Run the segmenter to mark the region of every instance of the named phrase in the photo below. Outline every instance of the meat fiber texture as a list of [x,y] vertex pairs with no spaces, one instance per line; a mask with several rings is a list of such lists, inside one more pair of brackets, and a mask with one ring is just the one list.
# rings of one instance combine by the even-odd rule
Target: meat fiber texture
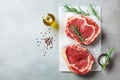
[[87,74],[89,71],[90,73],[90,71],[92,68],[94,61],[94,59],[92,55],[87,49],[76,44],[72,45],[69,45],[64,48],[62,52],[63,57],[69,69],[74,73],[82,75]]
[[[92,44],[96,38],[97,38],[100,33],[100,31],[101,31],[99,27],[96,23],[97,22],[95,22],[90,18],[86,16],[82,16],[80,15],[78,16],[73,16],[68,18],[66,22],[66,27],[65,31],[67,36],[76,41],[77,43],[87,45]],[[77,34],[70,28],[74,27],[77,28],[77,29],[80,33],[84,40],[80,40],[82,39],[77,36],[79,35],[75,35]]]
[[[64,59],[63,58],[61,54],[62,51],[67,45],[74,44],[74,40],[70,39],[66,34],[65,32],[66,24],[67,19],[72,16],[79,16],[79,14],[65,12],[63,7],[59,7],[59,71],[64,72],[70,72],[69,68],[67,66]],[[86,45],[88,46],[82,45],[82,46],[87,48],[93,56],[95,58],[95,62],[93,67],[91,71],[101,71],[101,66],[98,64],[97,59],[98,57],[101,53],[101,33],[91,45]],[[92,18],[91,19],[95,21],[97,25],[101,28],[101,22],[96,19],[97,18],[92,15],[88,17]],[[96,10],[97,10],[99,15],[101,15],[101,8],[100,6],[96,6]],[[86,10],[87,8],[87,6],[80,6],[82,10]]]

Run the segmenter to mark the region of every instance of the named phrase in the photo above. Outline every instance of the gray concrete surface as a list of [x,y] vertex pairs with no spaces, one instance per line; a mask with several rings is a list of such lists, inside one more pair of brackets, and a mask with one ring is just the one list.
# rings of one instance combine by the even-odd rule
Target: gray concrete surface
[[[120,59],[120,51],[119,47],[120,43],[119,37],[120,33],[120,23],[120,0],[0,0],[0,80],[120,80],[120,63],[119,65]],[[83,76],[79,76],[72,73],[63,73],[59,72],[59,61],[58,40],[58,32],[53,30],[52,29],[50,35],[56,34],[57,35],[55,38],[54,47],[51,51],[50,49],[46,55],[47,56],[43,56],[43,52],[39,46],[38,48],[36,41],[36,37],[40,37],[39,32],[45,32],[48,28],[42,23],[42,19],[41,19],[43,15],[49,12],[54,14],[55,15],[57,20],[58,20],[58,7],[64,5],[64,4],[79,5],[87,5],[90,3],[103,6],[102,7],[102,18],[103,16],[102,31],[103,34],[102,39],[102,52],[105,52],[108,48],[109,47],[113,47],[115,48],[115,52],[112,57],[111,65],[106,72],[91,72],[88,74]]]

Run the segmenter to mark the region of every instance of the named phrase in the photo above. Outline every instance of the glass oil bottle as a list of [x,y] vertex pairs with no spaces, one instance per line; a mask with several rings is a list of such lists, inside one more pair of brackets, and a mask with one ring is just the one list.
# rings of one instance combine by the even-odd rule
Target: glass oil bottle
[[58,25],[53,14],[49,13],[44,16],[43,17],[43,23],[48,26],[52,27],[54,29],[58,29]]

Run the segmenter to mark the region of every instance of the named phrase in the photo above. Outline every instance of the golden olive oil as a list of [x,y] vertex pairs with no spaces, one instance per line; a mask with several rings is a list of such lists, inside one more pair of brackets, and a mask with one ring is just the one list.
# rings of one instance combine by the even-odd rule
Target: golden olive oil
[[50,26],[55,29],[58,29],[58,25],[55,19],[54,15],[53,15],[49,13],[43,17],[43,23],[48,26]]

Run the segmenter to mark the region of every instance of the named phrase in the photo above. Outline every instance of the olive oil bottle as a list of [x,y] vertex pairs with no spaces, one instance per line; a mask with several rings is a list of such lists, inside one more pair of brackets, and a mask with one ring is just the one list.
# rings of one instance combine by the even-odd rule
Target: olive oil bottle
[[47,13],[49,14],[46,14],[43,18],[43,23],[48,26],[50,26],[55,29],[58,29],[58,25],[53,14]]

